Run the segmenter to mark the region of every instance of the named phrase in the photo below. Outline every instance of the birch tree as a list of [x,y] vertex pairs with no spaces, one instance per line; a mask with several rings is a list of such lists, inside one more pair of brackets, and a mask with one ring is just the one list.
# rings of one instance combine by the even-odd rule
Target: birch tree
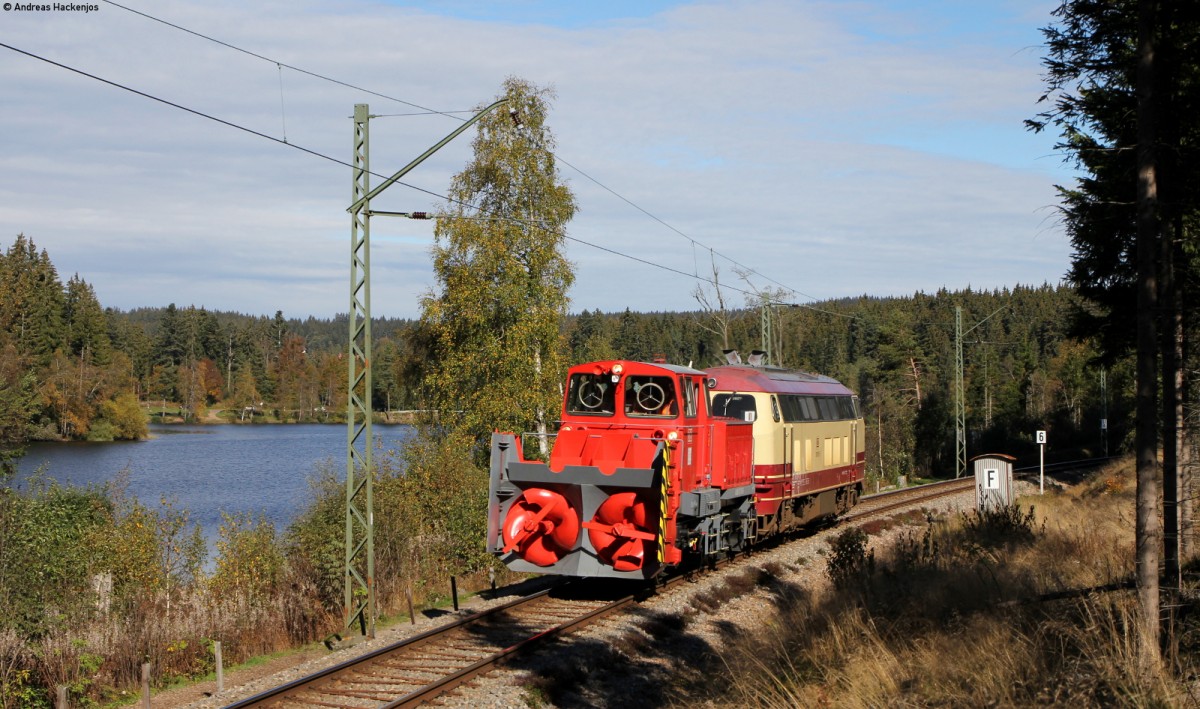
[[422,323],[433,346],[427,381],[443,424],[478,438],[495,429],[545,434],[558,406],[565,363],[563,329],[573,271],[564,254],[564,228],[576,211],[575,197],[560,176],[552,152],[555,142],[546,120],[553,92],[512,76],[504,82],[502,97],[509,102],[481,119],[473,142],[474,160],[453,178],[449,193],[451,204],[438,214],[433,255],[436,288],[423,299]]

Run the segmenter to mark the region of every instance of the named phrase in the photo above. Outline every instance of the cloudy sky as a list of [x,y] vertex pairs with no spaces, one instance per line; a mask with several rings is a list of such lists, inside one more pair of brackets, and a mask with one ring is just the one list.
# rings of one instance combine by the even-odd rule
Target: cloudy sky
[[[326,317],[348,310],[350,169],[320,155],[350,162],[354,103],[371,105],[371,169],[389,175],[456,127],[460,121],[416,108],[461,112],[491,102],[512,74],[557,91],[549,121],[580,209],[569,230],[568,256],[577,267],[571,310],[670,310],[695,308],[693,274],[710,275],[714,258],[724,280],[741,288],[732,261],[754,270],[752,287],[787,287],[798,303],[860,294],[881,295],[1059,282],[1071,251],[1056,218],[1054,186],[1073,179],[1048,135],[1031,135],[1022,128],[1041,94],[1041,36],[1056,3],[1038,0],[809,2],[805,0],[639,1],[453,0],[443,2],[147,0],[97,4],[92,12],[21,10],[6,1],[0,19],[0,155],[0,243],[23,233],[49,252],[64,281],[75,272],[93,284],[103,305],[125,309],[174,303],[250,313]],[[373,314],[412,318],[429,287],[432,223],[379,217],[372,221]],[[471,155],[466,134],[409,175],[406,182],[440,195]],[[397,185],[372,204],[376,210],[413,211],[439,207],[431,195]],[[158,102],[15,51],[20,50],[283,141],[286,145]],[[189,34],[152,17],[230,45]]]

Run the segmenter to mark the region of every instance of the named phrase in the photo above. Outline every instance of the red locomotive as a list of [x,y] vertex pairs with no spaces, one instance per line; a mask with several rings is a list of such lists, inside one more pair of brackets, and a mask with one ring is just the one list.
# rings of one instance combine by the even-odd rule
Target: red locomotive
[[488,545],[512,570],[566,575],[645,579],[690,559],[736,551],[755,540],[849,510],[861,494],[864,470],[864,434],[857,396],[832,378],[774,367],[736,364],[700,371],[681,366],[624,361],[605,361],[577,365],[569,370],[559,430],[548,461],[526,460],[518,435],[498,432],[492,436]]

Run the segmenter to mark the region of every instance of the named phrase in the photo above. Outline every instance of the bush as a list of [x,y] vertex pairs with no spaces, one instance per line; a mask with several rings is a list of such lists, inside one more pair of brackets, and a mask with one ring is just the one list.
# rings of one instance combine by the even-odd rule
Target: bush
[[55,627],[86,618],[92,608],[90,580],[96,549],[89,543],[95,530],[112,524],[113,506],[104,489],[65,487],[40,477],[30,480],[30,489],[22,495],[8,488],[0,491],[0,627],[11,628],[26,636],[39,637]]
[[148,422],[147,415],[132,392],[126,392],[121,394],[114,399],[103,402],[101,409],[101,423],[106,425],[112,434],[107,438],[94,440],[138,440],[146,438],[148,434]]
[[216,543],[217,552],[216,569],[209,582],[212,593],[218,599],[236,598],[255,603],[265,602],[276,588],[284,566],[284,558],[281,547],[277,542],[273,523],[261,516],[256,519],[248,514],[226,514],[219,528],[219,538]]
[[874,569],[874,553],[867,548],[868,535],[863,530],[857,527],[847,529],[836,536],[830,546],[831,551],[827,563],[827,574],[836,587],[843,588],[871,574]]
[[1030,543],[1038,536],[1040,531],[1036,522],[1034,506],[1030,506],[1027,511],[1023,511],[1018,504],[989,506],[969,513],[962,513],[962,526],[965,538],[986,548],[992,548]]

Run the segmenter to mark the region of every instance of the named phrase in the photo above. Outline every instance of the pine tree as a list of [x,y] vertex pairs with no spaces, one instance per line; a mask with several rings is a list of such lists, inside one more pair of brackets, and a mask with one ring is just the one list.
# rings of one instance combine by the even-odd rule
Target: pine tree
[[[1175,353],[1186,351],[1182,304],[1196,289],[1194,237],[1188,232],[1200,210],[1200,166],[1194,148],[1200,135],[1200,18],[1190,4],[1146,0],[1111,2],[1068,0],[1055,11],[1059,23],[1044,30],[1049,46],[1047,83],[1053,106],[1028,124],[1038,131],[1051,124],[1063,132],[1061,147],[1086,174],[1071,190],[1062,188],[1064,220],[1077,252],[1070,275],[1092,307],[1080,315],[1078,332],[1098,332],[1108,361],[1134,348],[1138,357],[1136,436],[1138,479],[1137,549],[1139,596],[1142,601],[1145,657],[1157,647],[1159,521],[1153,507],[1158,494],[1158,416],[1170,422],[1164,440],[1169,449],[1163,457],[1164,507],[1167,523],[1166,568],[1173,584],[1178,582],[1176,501],[1190,494],[1176,495],[1177,429],[1189,435],[1176,394],[1185,389]],[[1158,411],[1158,355],[1163,357],[1164,411]]]
[[576,319],[569,337],[569,344],[572,364],[584,362],[612,359],[616,357],[606,320],[601,312],[597,309],[594,313],[584,310]]
[[170,303],[160,317],[152,355],[153,365],[178,365],[184,362],[187,349],[185,327],[182,315],[174,303]]
[[57,350],[65,345],[63,321],[64,297],[62,285],[46,251],[38,251],[32,240],[20,234],[0,262],[0,328],[12,335],[12,340],[20,353],[32,357],[37,364],[48,365]]
[[67,283],[65,295],[64,314],[67,330],[68,345],[72,354],[84,358],[88,364],[105,365],[111,357],[111,343],[109,338],[107,318],[96,297],[91,285],[76,274]]

